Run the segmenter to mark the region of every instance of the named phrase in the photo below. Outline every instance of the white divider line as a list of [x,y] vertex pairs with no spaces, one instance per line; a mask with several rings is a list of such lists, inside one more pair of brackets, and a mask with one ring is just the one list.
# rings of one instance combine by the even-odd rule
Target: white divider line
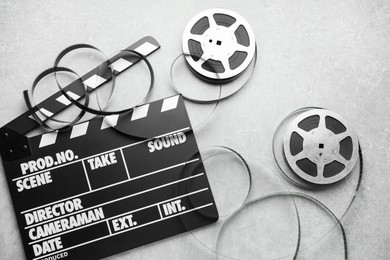
[[128,180],[132,179],[130,177],[130,176],[127,165],[123,152],[123,150],[121,147],[120,151],[122,158],[123,163],[128,177]]
[[141,141],[127,145],[113,149],[103,152],[96,154],[83,158],[59,165],[49,168],[39,171],[29,174],[19,177],[12,179],[12,181],[14,181],[35,175],[40,174],[40,173],[49,171],[62,167],[85,160],[104,154],[117,151],[117,150],[122,149],[141,144],[147,142],[156,138],[162,137],[167,135],[180,132],[185,131],[190,129],[190,127],[186,127],[184,128],[167,133],[151,138]]
[[147,141],[157,138],[159,138],[172,134],[185,131],[190,129],[190,127],[186,127],[184,128],[170,132],[157,136],[156,136],[153,138],[147,140]]
[[106,221],[107,225],[110,235],[112,235],[112,233],[108,220]]
[[[90,223],[91,224],[84,225],[77,228],[72,229],[54,234],[38,240],[34,240],[28,244],[30,245],[44,241],[52,238],[59,235],[63,235],[69,233],[97,224],[104,222],[108,222],[110,220],[121,217],[122,216],[137,212],[142,210],[156,206],[158,207],[159,205],[160,204],[173,200],[181,198],[202,192],[208,190],[208,188],[205,188],[185,194],[156,203],[140,208],[127,212],[121,214],[105,219]],[[164,218],[160,212],[161,219],[163,219]],[[110,229],[110,233],[111,233],[111,229],[109,228]]]
[[46,223],[52,222],[57,220],[60,219],[74,215],[103,206],[112,203],[125,199],[145,193],[151,191],[168,186],[172,184],[174,184],[198,177],[203,175],[205,173],[201,173],[185,178],[181,179],[168,183],[148,189],[137,193],[131,194],[130,195],[113,200],[109,201],[96,205],[74,212],[70,213],[51,219],[31,225],[25,227],[24,229],[29,229],[33,227],[42,225]]
[[160,219],[163,219],[163,216],[159,205],[160,204],[156,205],[158,209],[160,217]]
[[93,191],[92,190],[89,179],[87,171],[85,165],[84,161],[82,161],[83,168],[87,182],[88,183],[89,191]]
[[[105,189],[122,184],[129,181],[130,180],[125,180],[123,181],[109,185],[96,189],[86,192],[75,195],[62,199],[52,202],[46,204],[30,209],[20,212],[22,214],[41,208],[46,207],[50,205],[64,201],[71,199],[91,193],[99,191]],[[176,165],[179,166],[184,163],[180,163]],[[188,162],[184,162],[187,163],[188,165]],[[195,160],[196,159],[192,160],[195,161]]]
[[38,260],[49,256],[52,255],[60,253],[64,251],[73,249],[82,246],[99,241],[104,239],[130,231],[136,229],[153,224],[171,218],[176,217],[180,215],[186,214],[191,212],[197,210],[211,206],[214,203],[210,203],[192,209],[190,210],[184,211],[175,215],[172,215],[167,217],[163,219],[160,219],[146,223],[142,225],[136,226],[133,228],[124,230],[116,233],[92,240],[73,246],[59,250],[53,253],[48,254],[32,259],[34,260]]
[[145,177],[156,174],[157,173],[168,170],[181,166],[195,162],[199,160],[199,158],[197,158],[195,159],[181,163],[171,166],[154,171],[146,174],[141,175],[137,177],[132,178],[132,180],[134,180]]

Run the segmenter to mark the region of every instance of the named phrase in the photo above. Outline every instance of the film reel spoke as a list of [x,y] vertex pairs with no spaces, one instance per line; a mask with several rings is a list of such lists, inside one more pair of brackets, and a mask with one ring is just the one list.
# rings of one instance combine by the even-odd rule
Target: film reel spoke
[[207,15],[209,26],[209,28],[213,30],[218,28],[219,27],[216,22],[213,15],[215,14],[212,11],[211,13]]
[[320,114],[319,117],[319,124],[318,128],[322,129],[323,130],[328,128],[326,126],[325,115]]
[[346,138],[350,136],[350,133],[348,132],[344,132],[336,135],[339,141],[340,142],[344,140]]
[[230,33],[234,34],[238,28],[241,24],[240,22],[236,21],[231,25],[230,24],[230,28],[229,26],[228,28],[230,32]]
[[320,160],[316,162],[317,168],[317,174],[316,178],[321,179],[325,178],[324,177],[324,172],[325,162],[322,160]]
[[308,139],[310,137],[310,133],[298,127],[295,129],[295,132],[301,136],[304,140]]
[[[204,53],[200,56],[197,56],[200,58],[196,61],[195,62],[196,66],[200,66],[206,61],[204,60],[208,60],[208,58]],[[195,56],[199,55],[197,54],[199,53],[190,53],[190,55]]]
[[191,33],[189,37],[189,40],[193,40],[200,43],[204,40],[204,36],[203,35],[199,35]]
[[236,47],[236,51],[241,52],[243,52],[248,53],[249,51],[249,47],[247,47],[238,43],[237,43]]
[[229,60],[227,56],[225,57],[220,60],[225,70],[225,72],[230,72],[231,70]]
[[293,161],[294,159],[295,163],[300,160],[307,158],[307,156],[304,151],[301,151],[301,152],[294,156],[293,157]]
[[336,151],[335,150],[335,154],[337,152],[337,154],[335,160],[344,165],[346,165],[350,162],[349,161],[345,159],[345,158]]

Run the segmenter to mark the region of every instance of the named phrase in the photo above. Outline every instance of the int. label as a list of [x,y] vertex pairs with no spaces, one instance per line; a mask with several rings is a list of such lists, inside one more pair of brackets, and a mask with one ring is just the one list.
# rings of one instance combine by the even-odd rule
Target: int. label
[[163,209],[164,215],[167,216],[183,211],[185,211],[186,207],[181,205],[181,199],[180,199],[166,203],[162,205]]

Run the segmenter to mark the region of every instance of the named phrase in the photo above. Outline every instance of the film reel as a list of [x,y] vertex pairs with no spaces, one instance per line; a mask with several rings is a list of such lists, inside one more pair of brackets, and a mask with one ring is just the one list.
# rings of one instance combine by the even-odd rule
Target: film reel
[[[187,63],[196,75],[207,81],[216,82],[228,82],[240,76],[248,67],[255,56],[256,47],[254,34],[252,29],[246,20],[237,13],[224,9],[210,9],[202,12],[193,17],[187,25],[183,33],[182,48],[184,53],[196,54],[185,58]],[[214,75],[216,71],[218,76]]]
[[[315,198],[341,222],[358,195],[363,175],[363,158],[361,148],[356,133],[349,123],[341,116],[331,111],[316,107],[306,107],[292,112],[277,126],[273,138],[273,153],[275,161],[282,175],[295,186],[291,189],[302,193],[301,188],[306,189],[305,194]],[[309,229],[318,226],[318,232],[310,236],[304,236],[301,242],[301,249],[309,249],[327,236],[336,226],[331,223],[319,225],[314,223],[317,218],[315,211],[310,212],[303,204]]]
[[340,181],[348,175],[356,164],[358,156],[358,142],[356,134],[350,125],[339,115],[331,111],[323,109],[312,109],[297,116],[290,124],[288,129],[285,134],[283,145],[285,158],[290,168],[301,178],[311,183],[320,185],[334,183]]
[[[170,71],[170,76],[173,89],[184,97],[189,102],[186,104],[201,104],[205,105],[212,104],[211,111],[200,123],[195,124],[197,129],[204,124],[214,113],[220,101],[224,100],[232,96],[245,86],[253,74],[257,59],[257,49],[254,34],[246,20],[239,15],[231,11],[223,9],[209,9],[198,14],[190,20],[185,29],[183,34],[182,45],[183,53],[176,58],[172,63]],[[178,72],[176,68],[180,57],[183,57],[183,62],[190,68],[187,73],[182,71]],[[192,87],[188,85],[188,77],[186,73],[194,76],[198,82]],[[177,78],[183,78],[182,83],[177,83]],[[199,117],[197,112],[195,117]]]

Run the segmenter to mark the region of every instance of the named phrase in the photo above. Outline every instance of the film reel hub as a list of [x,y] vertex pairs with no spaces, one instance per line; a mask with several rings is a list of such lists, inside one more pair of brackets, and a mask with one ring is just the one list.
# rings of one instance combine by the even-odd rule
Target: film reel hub
[[303,179],[311,183],[318,184],[329,184],[339,181],[348,175],[357,162],[358,154],[358,144],[357,137],[353,130],[343,118],[337,114],[331,111],[323,109],[313,109],[302,113],[292,120],[285,134],[283,145],[285,159],[293,172]]
[[[232,34],[230,29],[222,26],[218,26],[214,28],[209,28],[205,33],[204,37],[199,37],[201,42],[203,51],[203,55],[205,59],[211,59],[223,61],[225,62],[227,57],[228,58],[234,53],[237,48],[237,40],[233,32]],[[229,70],[231,66],[227,66]]]
[[337,155],[339,155],[340,144],[338,138],[330,130],[326,129],[317,129],[307,133],[300,133],[305,136],[303,143],[303,150],[308,159],[315,163],[322,161],[324,164],[334,159],[337,159]]
[[185,58],[189,65],[199,76],[212,81],[227,81],[232,80],[243,73],[247,68],[255,55],[255,39],[253,31],[245,19],[236,13],[225,9],[211,9],[202,12],[193,17],[184,30],[182,43],[183,53],[189,53],[192,55]]

